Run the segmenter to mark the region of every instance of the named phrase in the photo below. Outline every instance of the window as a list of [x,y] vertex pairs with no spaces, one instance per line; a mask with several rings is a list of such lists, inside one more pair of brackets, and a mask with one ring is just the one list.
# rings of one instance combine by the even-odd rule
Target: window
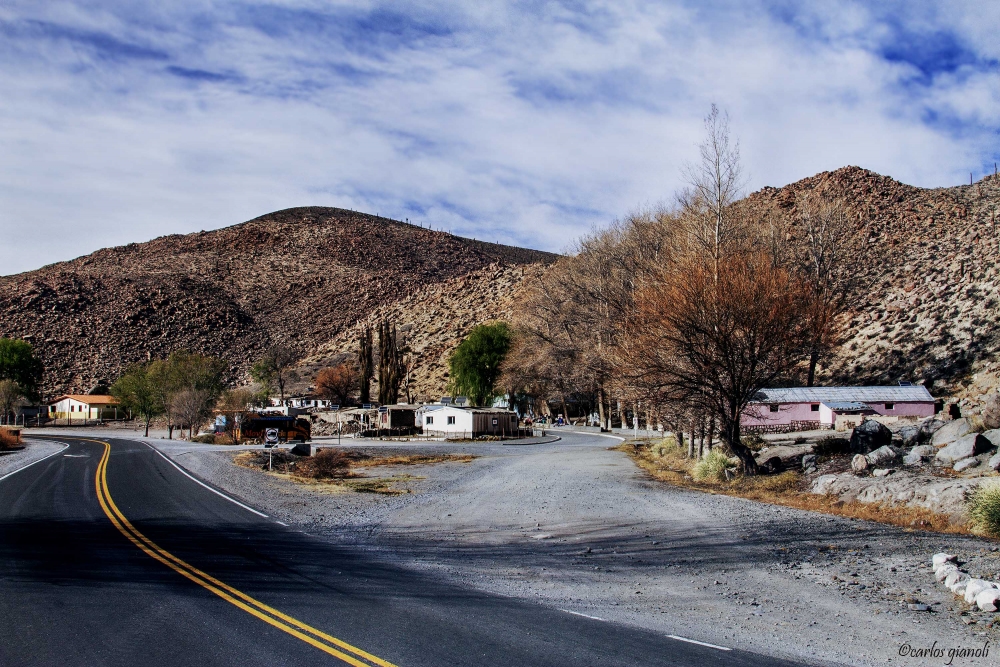
[[820,408],[819,404],[811,404],[811,411],[814,412],[818,412]]
[[457,422],[454,420],[456,420],[455,416],[448,416],[447,419],[447,424],[449,425],[453,425]]
[[498,424],[498,419],[494,418],[492,420],[492,424],[493,426],[497,426]]
[[770,412],[774,413],[779,411],[779,405],[777,404],[770,404],[769,407]]
[[433,424],[433,417],[431,416],[426,416],[426,421],[425,423],[429,425]]
[[894,409],[894,404],[892,403],[885,403],[884,405],[884,409],[886,410],[890,410]]

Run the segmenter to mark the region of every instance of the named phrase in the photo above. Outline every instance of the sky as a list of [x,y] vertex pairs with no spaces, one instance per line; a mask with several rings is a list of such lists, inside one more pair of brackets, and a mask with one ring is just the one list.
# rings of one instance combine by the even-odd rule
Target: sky
[[4,0],[0,11],[0,274],[17,273],[114,245],[232,225],[282,208],[311,205],[351,208],[476,238],[562,252],[579,236],[640,208],[672,201],[703,134],[703,119],[713,103],[727,111],[741,147],[749,190],[783,185],[823,171],[855,164],[922,187],[951,186],[991,173],[1000,157],[1000,39],[1000,2],[715,1],[415,2],[173,0],[161,3]]

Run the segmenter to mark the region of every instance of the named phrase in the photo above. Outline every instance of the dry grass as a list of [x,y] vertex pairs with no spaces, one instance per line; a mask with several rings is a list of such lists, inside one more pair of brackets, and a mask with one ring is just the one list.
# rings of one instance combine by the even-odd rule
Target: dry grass
[[426,455],[422,454],[381,456],[373,456],[356,451],[325,448],[318,450],[313,457],[299,457],[285,450],[273,450],[271,462],[272,470],[268,471],[268,453],[258,450],[242,452],[234,457],[234,463],[243,467],[266,471],[275,476],[335,493],[344,492],[373,493],[387,495],[410,493],[410,489],[400,489],[393,485],[415,479],[412,475],[399,475],[388,477],[370,478],[352,469],[387,466],[426,465],[449,462],[469,462],[475,459],[474,455],[460,454]]
[[22,446],[22,442],[19,433],[16,433],[6,428],[0,428],[0,449],[11,449]]
[[687,458],[675,444],[656,441],[650,445],[643,443],[624,443],[615,448],[628,454],[636,464],[658,480],[678,486],[715,494],[734,496],[767,503],[828,514],[888,524],[908,529],[915,529],[954,534],[974,534],[970,525],[952,523],[949,517],[922,509],[903,506],[892,506],[874,503],[844,502],[833,496],[826,496],[808,493],[808,480],[798,471],[791,470],[775,475],[764,475],[753,477],[738,476],[729,482],[710,479],[696,480],[691,476],[695,461]]

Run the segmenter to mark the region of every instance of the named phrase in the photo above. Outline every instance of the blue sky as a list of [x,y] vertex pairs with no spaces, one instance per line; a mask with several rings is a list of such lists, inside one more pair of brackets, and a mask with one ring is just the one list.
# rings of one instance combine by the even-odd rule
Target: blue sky
[[409,3],[277,1],[45,2],[6,0],[0,11],[0,273],[16,273],[107,246],[234,224],[274,210],[299,205],[340,206],[412,221],[468,236],[560,251],[581,234],[645,205],[671,200],[681,183],[683,164],[695,157],[704,117],[713,102],[729,111],[749,176],[748,189],[781,184],[853,163],[917,186],[948,186],[982,175],[1000,158],[1000,45],[992,31],[1000,24],[1000,5],[993,3],[848,2],[628,2]]

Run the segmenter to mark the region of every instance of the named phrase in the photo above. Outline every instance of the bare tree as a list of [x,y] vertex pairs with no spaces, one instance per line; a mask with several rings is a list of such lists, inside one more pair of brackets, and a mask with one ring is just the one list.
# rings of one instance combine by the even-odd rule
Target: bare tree
[[689,187],[681,193],[679,199],[688,222],[691,240],[710,254],[713,262],[713,273],[718,275],[718,267],[726,250],[726,246],[742,237],[744,229],[739,212],[732,206],[741,198],[744,184],[738,141],[731,139],[728,113],[721,112],[714,103],[704,122],[706,134],[705,140],[699,145],[700,160],[684,167],[684,175]]
[[284,404],[286,384],[295,380],[297,376],[293,368],[299,356],[292,348],[282,345],[277,345],[268,349],[258,362],[251,368],[251,375],[259,384],[277,388],[282,405]]
[[168,411],[176,420],[182,430],[180,435],[183,436],[183,426],[188,424],[189,432],[189,438],[193,438],[196,430],[200,428],[202,422],[207,415],[212,396],[210,391],[206,389],[199,389],[188,387],[173,394],[169,402]]
[[237,388],[223,392],[218,401],[216,408],[226,419],[225,432],[233,444],[238,444],[241,437],[241,430],[246,417],[257,401],[258,397],[253,391],[247,388]]
[[629,336],[625,337],[619,351],[631,385],[659,394],[663,402],[694,408],[698,414],[715,418],[727,446],[742,461],[747,474],[756,474],[757,466],[752,453],[741,441],[741,418],[756,393],[791,371],[808,357],[809,344],[808,292],[790,272],[774,265],[763,252],[749,255],[725,256],[717,263],[696,258],[676,265],[638,295],[637,314],[628,324]]

